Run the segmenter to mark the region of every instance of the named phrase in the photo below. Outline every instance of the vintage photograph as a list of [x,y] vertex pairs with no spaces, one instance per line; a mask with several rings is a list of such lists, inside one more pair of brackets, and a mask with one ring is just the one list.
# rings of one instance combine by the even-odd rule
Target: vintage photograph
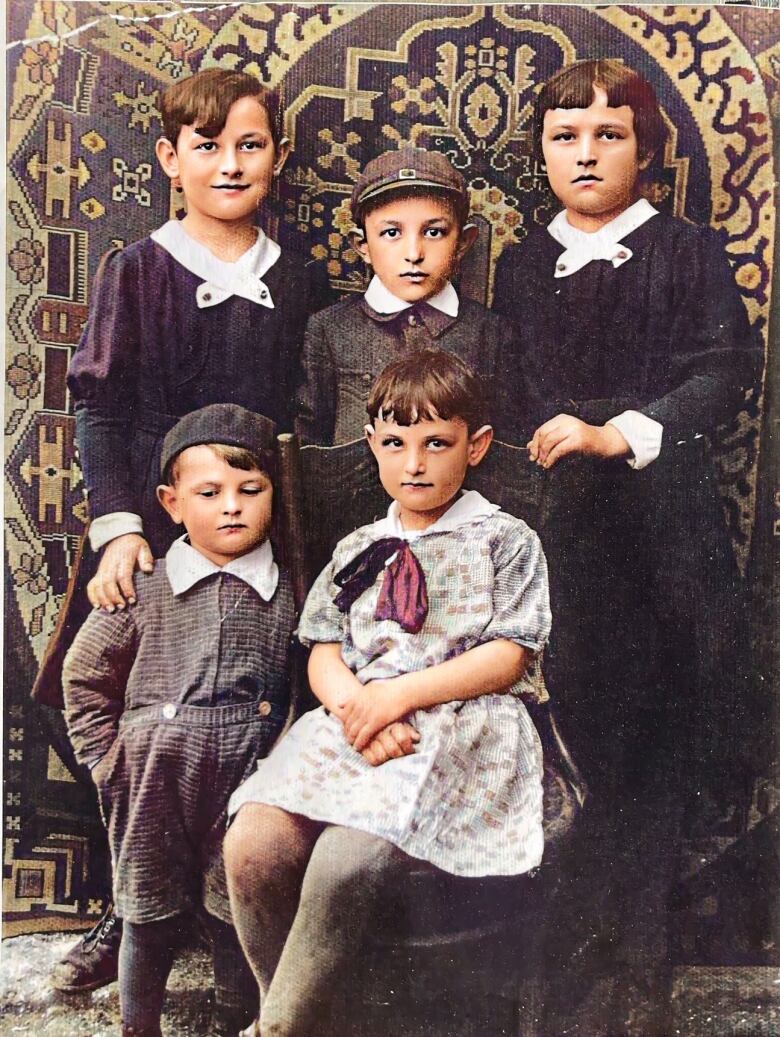
[[212,2],[208,0],[8,0],[5,12],[6,234],[2,938],[0,949],[0,1033],[61,1037],[749,1037],[780,1035],[780,717],[778,709],[778,371],[780,288],[775,271],[780,118],[780,13],[774,0],[710,5]]

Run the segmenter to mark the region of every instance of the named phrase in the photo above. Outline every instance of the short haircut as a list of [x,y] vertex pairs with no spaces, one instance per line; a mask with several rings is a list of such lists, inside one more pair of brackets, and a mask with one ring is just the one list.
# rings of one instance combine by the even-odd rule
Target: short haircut
[[370,198],[358,206],[353,214],[355,224],[364,229],[367,216],[383,207],[398,201],[410,199],[430,199],[446,204],[462,231],[468,220],[469,212],[469,202],[456,192],[427,185],[403,186],[385,191]]
[[[258,454],[246,448],[223,444],[210,443],[212,444],[196,444],[206,446],[218,457],[223,460],[232,468],[248,471],[256,469],[264,473],[273,481],[274,473],[274,453],[271,449]],[[169,462],[163,475],[163,481],[166,485],[175,486],[179,477],[179,462],[182,455],[185,451],[181,451]],[[184,449],[192,449],[191,446]]]
[[629,106],[633,112],[639,160],[651,160],[663,147],[667,134],[666,128],[653,87],[642,75],[616,59],[597,59],[580,61],[564,67],[544,83],[536,101],[534,115],[535,142],[540,152],[545,113],[554,109],[588,108],[593,102],[594,86],[604,89],[609,107]]
[[165,136],[175,148],[182,126],[194,125],[203,136],[211,138],[219,135],[226,123],[230,109],[234,103],[244,97],[253,97],[266,112],[275,149],[278,149],[281,140],[279,100],[277,94],[265,86],[255,77],[245,73],[210,67],[178,82],[164,92],[160,103],[163,127]]
[[455,355],[438,349],[425,349],[411,352],[388,365],[373,383],[367,406],[368,416],[373,423],[381,414],[384,420],[406,426],[427,420],[463,420],[471,434],[489,422],[488,409],[488,395],[483,381],[465,362]]

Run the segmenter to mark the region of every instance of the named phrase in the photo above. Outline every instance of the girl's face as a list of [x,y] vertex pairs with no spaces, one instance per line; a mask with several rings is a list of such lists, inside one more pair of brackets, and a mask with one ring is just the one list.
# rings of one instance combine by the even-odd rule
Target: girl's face
[[552,109],[545,112],[542,137],[542,146],[551,188],[566,209],[569,222],[574,226],[587,232],[595,231],[629,207],[638,197],[637,184],[640,171],[649,164],[650,159],[639,160],[638,144],[634,128],[634,113],[630,106],[608,107],[606,91],[594,85],[594,101],[587,109]]
[[463,484],[467,469],[480,463],[488,449],[493,437],[492,427],[484,426],[470,436],[466,423],[461,419],[446,420],[440,419],[421,421],[407,427],[377,417],[373,426],[366,426],[368,441],[378,463],[380,479],[385,490],[400,506],[400,521],[405,529],[425,529],[439,519],[454,502]]
[[217,137],[203,136],[194,125],[182,126],[175,149],[164,137],[157,144],[157,156],[167,176],[179,181],[186,199],[188,223],[204,226],[215,221],[232,224],[254,223],[258,209],[270,191],[273,175],[281,170],[287,155],[286,144],[276,153],[267,111],[253,96],[239,98],[231,107],[225,125]]

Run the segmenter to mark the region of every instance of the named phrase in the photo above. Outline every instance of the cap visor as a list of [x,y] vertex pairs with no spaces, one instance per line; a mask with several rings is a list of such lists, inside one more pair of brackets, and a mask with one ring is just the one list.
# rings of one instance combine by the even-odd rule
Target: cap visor
[[463,192],[458,188],[438,182],[415,178],[404,178],[366,190],[357,200],[357,206],[377,196],[399,188],[422,187],[429,187],[457,194],[463,194]]

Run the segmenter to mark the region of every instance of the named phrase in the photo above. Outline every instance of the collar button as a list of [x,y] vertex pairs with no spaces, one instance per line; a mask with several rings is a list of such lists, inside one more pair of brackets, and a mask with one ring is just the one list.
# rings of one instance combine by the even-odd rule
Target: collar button
[[559,271],[565,271],[566,269],[566,264],[564,263],[558,263],[555,268]]
[[212,297],[211,293],[209,292],[205,292],[202,296],[203,302],[207,302],[211,301]]
[[418,322],[417,317],[414,313],[410,313],[408,319],[408,323],[412,326],[416,326]]
[[622,259],[627,259],[628,255],[626,251],[622,250],[617,253],[617,258]]
[[261,299],[265,299],[267,298],[269,293],[267,289],[263,288],[260,292],[260,297]]

